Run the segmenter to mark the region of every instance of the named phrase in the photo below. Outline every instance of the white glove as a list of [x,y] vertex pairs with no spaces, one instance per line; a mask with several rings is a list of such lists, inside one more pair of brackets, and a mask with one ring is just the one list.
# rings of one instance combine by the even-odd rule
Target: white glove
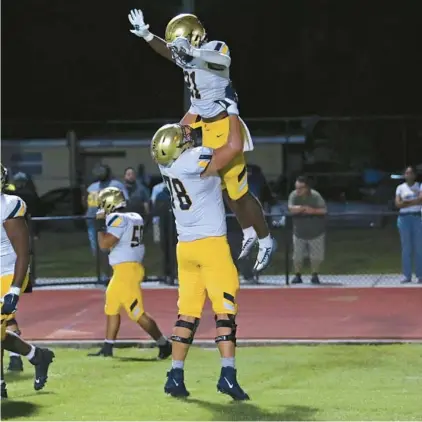
[[178,37],[171,43],[166,46],[170,49],[174,49],[179,53],[184,53],[182,54],[193,56],[193,48],[189,41],[186,38],[182,37]]
[[239,112],[237,102],[231,99],[227,98],[223,99],[225,100],[220,100],[214,101],[221,106],[226,110],[229,115],[235,115],[239,116]]
[[139,37],[145,39],[145,41],[150,42],[155,36],[148,30],[150,25],[145,24],[143,14],[141,10],[132,9],[129,14],[128,18],[131,24],[133,25],[134,29],[130,30],[130,32]]

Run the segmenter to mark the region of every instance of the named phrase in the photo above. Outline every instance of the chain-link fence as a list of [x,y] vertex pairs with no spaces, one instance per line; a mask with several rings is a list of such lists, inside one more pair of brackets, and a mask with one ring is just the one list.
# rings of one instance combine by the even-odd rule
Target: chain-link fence
[[[315,237],[303,237],[297,228],[302,222],[289,214],[267,217],[278,246],[270,265],[262,274],[256,275],[252,270],[256,257],[256,249],[245,260],[237,261],[242,239],[242,232],[234,216],[227,215],[228,239],[234,259],[238,268],[241,283],[275,285],[320,283],[324,285],[356,285],[369,286],[398,284],[401,279],[401,249],[395,212],[374,214],[350,213],[331,213],[324,217],[324,230]],[[68,285],[105,284],[112,273],[107,263],[107,255],[97,250],[92,252],[88,237],[87,222],[85,218],[65,217],[35,218],[31,220],[31,228],[33,239],[31,274],[35,285]],[[167,218],[162,216],[147,222],[144,234],[146,281],[160,281],[169,284],[177,283],[176,238],[173,216],[169,211]]]

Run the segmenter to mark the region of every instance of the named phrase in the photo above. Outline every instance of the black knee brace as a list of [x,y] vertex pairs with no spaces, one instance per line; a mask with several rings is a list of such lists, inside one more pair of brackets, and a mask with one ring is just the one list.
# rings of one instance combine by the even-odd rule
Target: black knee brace
[[232,341],[235,345],[236,347],[236,336],[237,326],[235,322],[235,315],[229,314],[227,314],[228,318],[228,320],[218,320],[216,315],[215,318],[216,324],[216,328],[223,328],[221,327],[231,328],[231,333],[227,335],[222,335],[218,336],[215,338],[215,342],[218,343],[224,341]]
[[191,334],[189,338],[181,337],[176,335],[172,335],[171,338],[172,341],[178,342],[190,345],[192,344],[196,331],[199,325],[200,319],[196,317],[194,322],[190,322],[183,320],[179,319],[175,324],[176,327],[182,327],[191,330]]
[[[6,327],[9,327],[15,325],[17,326],[17,322],[16,319],[12,318],[14,319],[7,320],[6,323]],[[20,330],[18,328],[15,332],[16,334],[20,336],[21,334]]]

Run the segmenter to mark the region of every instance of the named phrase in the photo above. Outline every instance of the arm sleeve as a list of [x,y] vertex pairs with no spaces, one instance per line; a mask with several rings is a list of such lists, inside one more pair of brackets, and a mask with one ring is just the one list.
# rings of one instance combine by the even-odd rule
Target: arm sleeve
[[396,196],[400,196],[401,198],[401,188],[400,190],[401,186],[399,186],[401,185],[397,186],[396,191]]
[[110,214],[106,219],[106,225],[107,233],[109,233],[116,237],[116,238],[120,239],[124,233],[127,224],[125,220],[121,215],[115,214]]
[[324,208],[326,207],[326,203],[325,201],[321,195],[322,194],[317,193],[316,198],[317,196],[317,204],[318,208]]
[[16,196],[15,195],[9,203],[8,202],[6,213],[6,219],[11,219],[21,217],[25,217],[27,210],[27,206],[25,202],[20,198]]
[[226,68],[230,67],[231,61],[230,52],[228,46],[224,42],[218,41],[212,41],[204,46],[203,48],[195,49],[194,52],[194,57],[198,58],[205,62],[214,64],[226,67]]
[[193,153],[186,169],[185,168],[185,173],[190,174],[200,174],[204,171],[211,161],[213,156],[213,149],[206,147],[200,147],[193,149]]

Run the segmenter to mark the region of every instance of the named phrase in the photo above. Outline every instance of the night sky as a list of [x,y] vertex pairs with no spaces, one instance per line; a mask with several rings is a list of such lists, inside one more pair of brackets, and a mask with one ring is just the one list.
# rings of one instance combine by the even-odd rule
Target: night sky
[[[211,39],[226,40],[232,52],[232,79],[239,95],[242,116],[291,116],[317,113],[321,115],[415,114],[421,111],[421,80],[422,70],[420,4],[417,0],[403,0],[399,2],[331,0],[288,0],[197,0],[196,13],[204,23]],[[127,14],[131,8],[142,8],[152,31],[162,36],[168,20],[181,11],[177,0],[100,1],[94,0],[3,0],[2,5],[2,119],[28,119],[93,120],[177,117],[183,114],[183,75],[178,68],[155,54],[144,41],[130,34]]]

